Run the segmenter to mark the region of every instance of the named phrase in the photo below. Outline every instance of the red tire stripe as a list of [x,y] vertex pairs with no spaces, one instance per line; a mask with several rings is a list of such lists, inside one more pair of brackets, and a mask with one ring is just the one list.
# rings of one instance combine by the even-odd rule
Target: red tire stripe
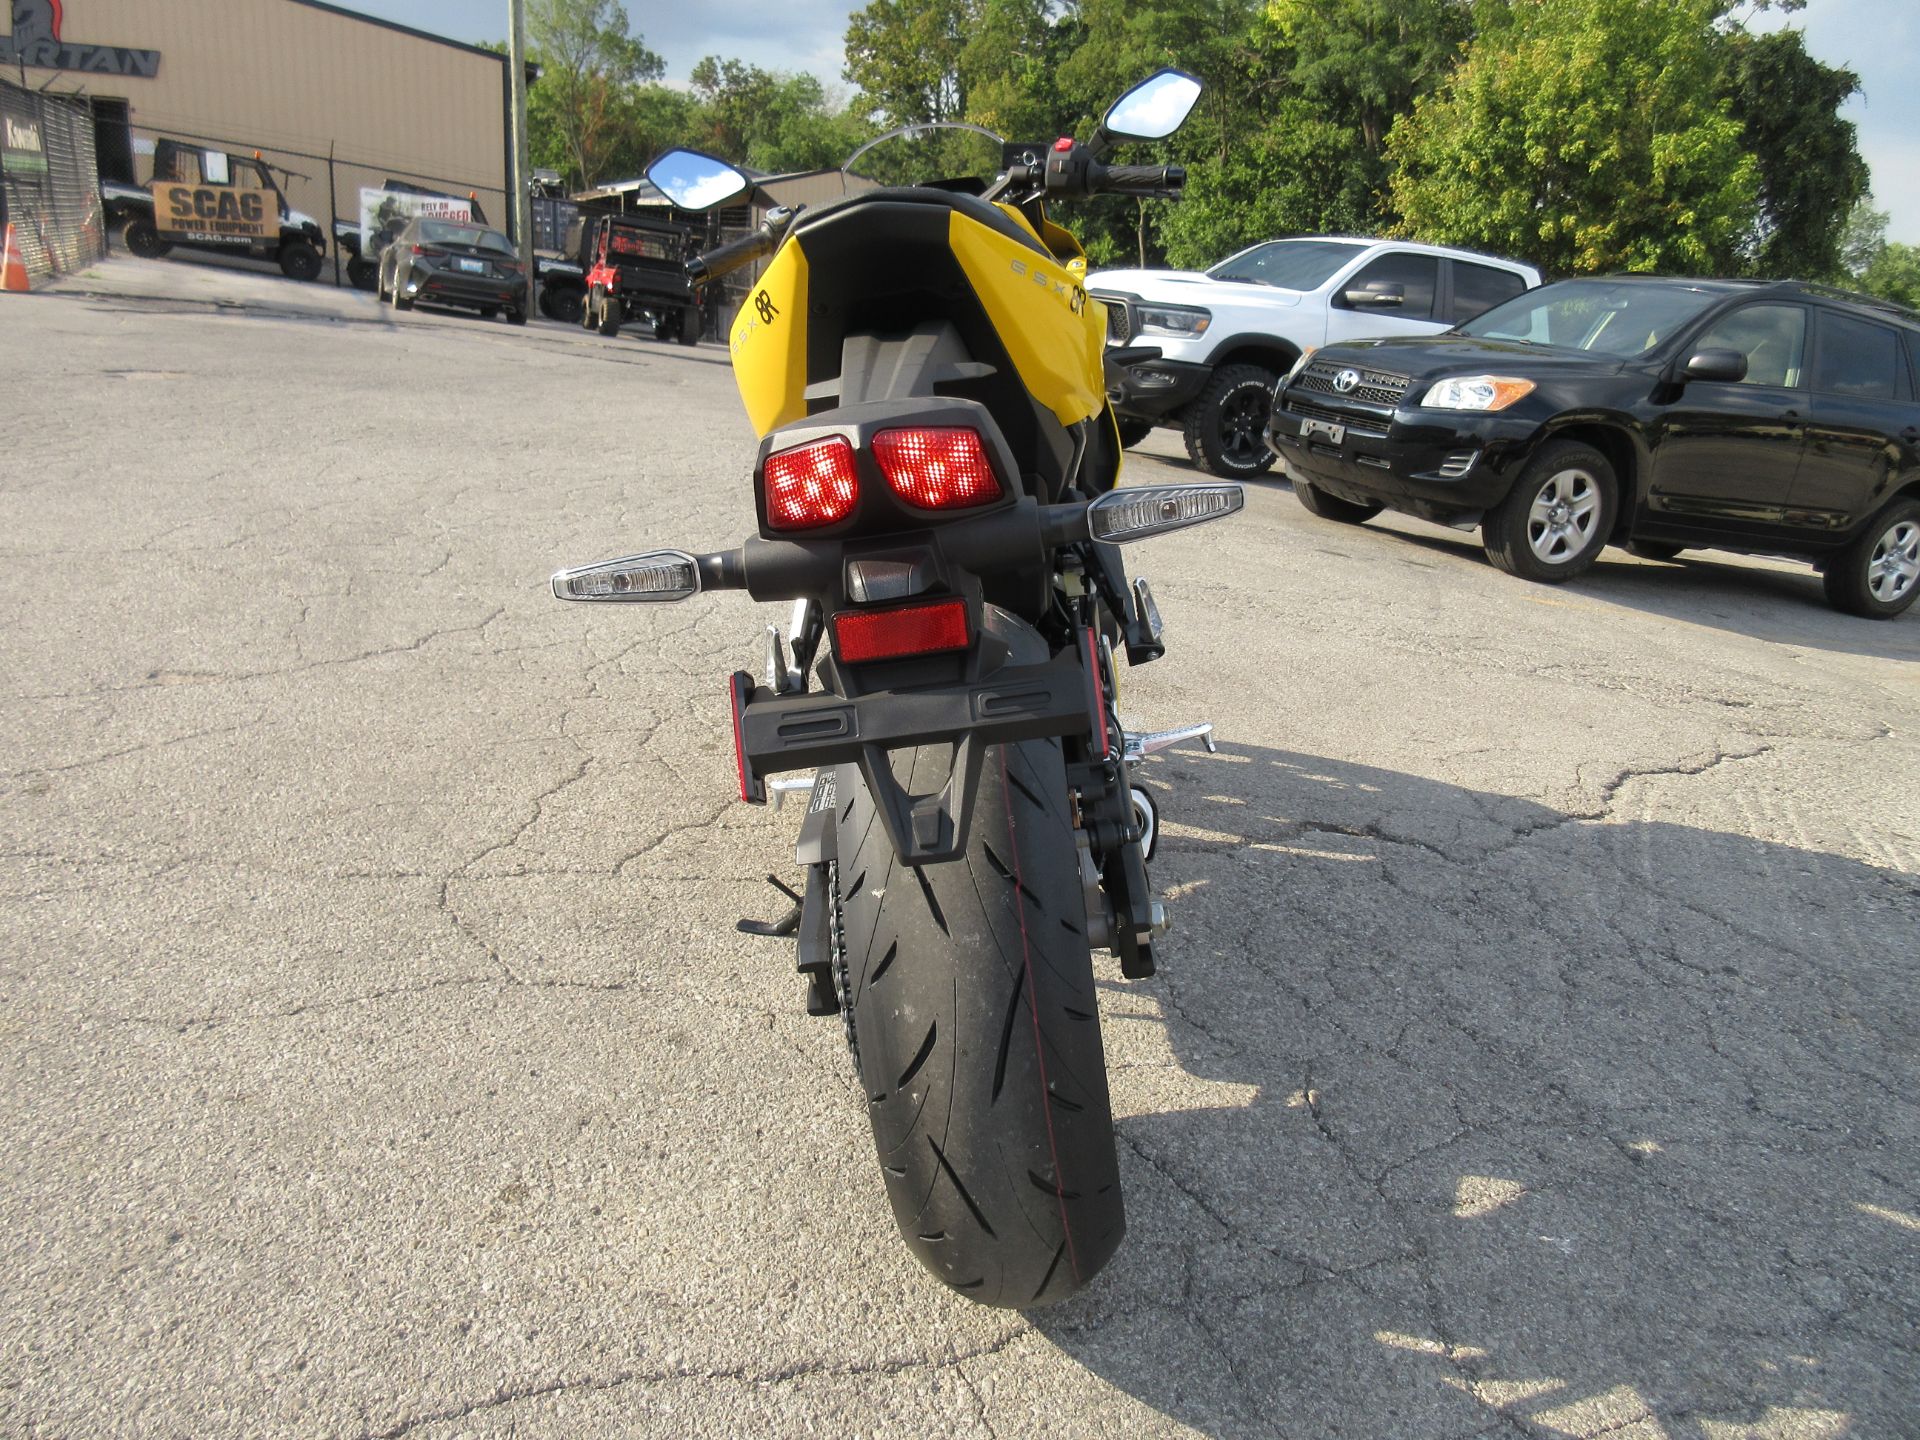
[[1016,904],[1019,916],[1026,980],[1027,1003],[1032,1021],[1036,1056],[1042,1091],[1042,1103],[1054,1173],[1056,1195],[1066,1247],[1076,1286],[1082,1281],[1064,1197],[1067,1185],[1059,1159],[1053,1123],[1050,1088],[1047,1080],[1042,1039],[1038,1016],[1037,995],[1031,959],[1019,854],[1007,775],[1006,748],[999,750],[1004,805],[1007,813],[1008,838],[1013,860]]

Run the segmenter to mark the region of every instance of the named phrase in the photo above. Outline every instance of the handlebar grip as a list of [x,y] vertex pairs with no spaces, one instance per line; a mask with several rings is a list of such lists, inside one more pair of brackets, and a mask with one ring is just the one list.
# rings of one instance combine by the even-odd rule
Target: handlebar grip
[[1096,193],[1158,195],[1177,192],[1185,185],[1186,167],[1178,165],[1161,166],[1105,165],[1095,164],[1091,169],[1091,189]]
[[684,267],[689,278],[699,284],[731,273],[770,253],[776,246],[776,241],[763,222],[761,227],[740,238],[687,260]]

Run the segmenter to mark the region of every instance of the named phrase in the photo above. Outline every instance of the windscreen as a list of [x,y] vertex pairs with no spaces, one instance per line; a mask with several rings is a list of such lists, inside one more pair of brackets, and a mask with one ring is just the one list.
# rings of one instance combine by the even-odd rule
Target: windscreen
[[1493,308],[1457,327],[1458,333],[1481,338],[1516,340],[1629,358],[1646,353],[1726,295],[1726,290],[1674,283],[1571,280],[1533,290]]
[[1298,291],[1314,291],[1366,247],[1353,243],[1313,240],[1287,240],[1265,243],[1222,262],[1206,272],[1210,279],[1260,284]]
[[485,249],[508,255],[515,254],[512,246],[502,234],[484,228],[460,225],[442,221],[422,220],[420,234],[427,243]]

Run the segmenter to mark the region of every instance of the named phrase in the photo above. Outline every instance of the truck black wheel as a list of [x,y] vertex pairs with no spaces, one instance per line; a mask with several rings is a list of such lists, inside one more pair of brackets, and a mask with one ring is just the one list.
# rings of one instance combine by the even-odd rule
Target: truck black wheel
[[[963,1296],[984,1304],[1022,1309],[1062,1300],[1083,1288],[1116,1251],[1125,1228],[1095,987],[1060,743],[1049,738],[987,749],[966,856],[952,863],[915,867],[901,865],[856,767],[840,767],[837,884],[857,1065],[888,1196],[905,1243],[928,1270]],[[894,773],[917,794],[945,784],[949,746],[895,752]]]
[[151,218],[143,214],[135,214],[126,221],[121,231],[122,243],[131,254],[143,258],[158,258],[167,254],[172,247],[168,242],[162,240]]
[[1264,439],[1276,377],[1272,372],[1254,365],[1229,365],[1217,372],[1198,398],[1188,406],[1183,416],[1186,445],[1192,462],[1208,474],[1227,479],[1246,479],[1264,473],[1276,462]]
[[1295,495],[1309,512],[1321,518],[1352,524],[1363,523],[1379,513],[1383,507],[1378,504],[1363,504],[1344,500],[1316,487],[1311,482],[1295,479],[1293,486]]
[[682,346],[696,346],[701,338],[702,320],[701,312],[697,306],[687,306],[681,310],[676,338]]
[[376,289],[378,282],[378,266],[373,262],[356,257],[347,261],[346,274],[350,283],[356,288],[363,291],[371,291]]
[[584,311],[583,291],[572,287],[553,287],[543,286],[540,292],[539,305],[543,314],[558,322],[566,324],[582,324]]
[[1152,421],[1122,416],[1115,418],[1120,442],[1123,448],[1130,448],[1146,438],[1155,427]]
[[281,244],[278,259],[279,267],[287,278],[309,283],[319,277],[323,258],[315,247],[303,240],[292,240]]

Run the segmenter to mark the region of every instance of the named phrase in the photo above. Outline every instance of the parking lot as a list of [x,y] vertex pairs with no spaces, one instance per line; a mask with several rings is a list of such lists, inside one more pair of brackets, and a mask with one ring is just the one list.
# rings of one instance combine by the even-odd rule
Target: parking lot
[[[1758,1437],[1920,1436],[1920,617],[1880,625],[1831,612],[1807,568],[1712,554],[1652,565],[1613,551],[1570,587],[1535,587],[1494,571],[1471,536],[1388,516],[1357,529],[1309,517],[1277,478],[1253,486],[1242,517],[1130,550],[1167,618],[1168,658],[1123,678],[1122,713],[1152,728],[1211,718],[1222,742],[1149,760],[1166,827],[1153,877],[1174,915],[1157,979],[1130,985],[1097,956],[1130,1233],[1119,1258],[1083,1299],[1028,1315],[970,1308],[923,1275],[896,1239],[838,1022],[806,1016],[788,944],[735,933],[738,917],[775,915],[799,817],[739,805],[722,684],[777,615],[733,594],[658,609],[556,605],[553,568],[662,544],[715,549],[750,530],[753,443],[720,348],[378,307],[370,296],[190,264],[115,260],[65,289],[0,304],[10,396],[0,410],[0,711],[9,741],[0,792],[0,1432],[21,1436],[1034,1435]],[[1133,454],[1131,480],[1191,477],[1177,437],[1160,431]]]

